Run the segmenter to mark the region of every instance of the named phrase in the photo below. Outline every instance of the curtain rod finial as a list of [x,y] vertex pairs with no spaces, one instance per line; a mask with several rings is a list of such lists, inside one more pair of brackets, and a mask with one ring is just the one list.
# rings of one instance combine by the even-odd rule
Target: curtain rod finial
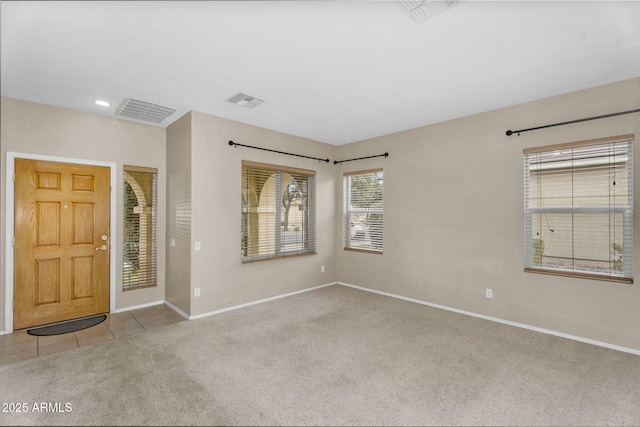
[[511,130],[507,130],[506,133],[507,136],[511,136],[514,132]]

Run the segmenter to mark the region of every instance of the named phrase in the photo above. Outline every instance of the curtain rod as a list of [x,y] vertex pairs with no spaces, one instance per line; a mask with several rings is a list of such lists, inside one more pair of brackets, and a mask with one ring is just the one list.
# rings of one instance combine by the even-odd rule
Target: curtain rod
[[334,164],[341,164],[345,162],[354,161],[359,160],[372,158],[379,157],[387,157],[389,156],[388,152],[383,154],[370,156],[357,158],[344,160],[338,161],[339,160],[334,161]]
[[274,150],[258,147],[240,144],[236,143],[232,141],[229,141],[229,145],[232,146],[237,146],[251,148],[266,151],[282,154],[311,159],[326,162],[330,162],[330,160],[328,159],[321,159],[319,158],[302,155],[285,152]]
[[506,131],[506,135],[510,136],[515,133],[519,134],[523,132],[558,126],[599,119],[617,116],[627,114],[633,113],[640,112],[640,109],[632,110],[614,113],[597,116],[586,118],[569,121],[553,124],[536,127],[526,129],[518,130],[510,130]]

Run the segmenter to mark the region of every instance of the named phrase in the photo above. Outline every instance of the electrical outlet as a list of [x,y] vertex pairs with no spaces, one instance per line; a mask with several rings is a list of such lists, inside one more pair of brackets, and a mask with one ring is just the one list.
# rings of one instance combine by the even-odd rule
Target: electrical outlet
[[194,291],[194,295],[195,297],[199,297],[200,295],[200,288],[195,288]]
[[172,247],[176,247],[176,239],[170,239],[170,246]]
[[321,266],[321,272],[324,273],[325,271],[325,266],[323,266],[325,265]]
[[201,245],[200,241],[196,241],[195,244],[195,251],[200,251],[201,247]]
[[486,298],[493,298],[493,296],[492,289],[486,289]]

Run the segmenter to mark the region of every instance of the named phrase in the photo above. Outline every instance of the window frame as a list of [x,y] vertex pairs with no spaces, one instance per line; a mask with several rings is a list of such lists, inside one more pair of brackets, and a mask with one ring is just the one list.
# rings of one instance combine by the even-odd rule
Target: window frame
[[[316,197],[315,180],[316,172],[312,170],[243,160],[242,165],[241,190],[241,262],[244,263],[317,254],[316,249]],[[272,174],[275,179],[273,200],[282,201],[282,176],[286,174],[293,177],[304,177],[306,181],[306,192],[301,196],[304,200],[303,218],[302,247],[284,251],[282,249],[282,231],[279,227],[283,220],[283,210],[282,203],[274,203],[274,231],[273,235],[266,233],[266,242],[260,242],[261,233],[259,219],[261,203],[257,194],[261,195],[269,178],[267,178],[260,189],[253,187],[248,177],[249,170],[253,175]],[[249,252],[259,252],[273,244],[273,252],[260,253],[249,255]],[[251,220],[250,213],[257,216],[257,222]]]
[[[577,142],[524,149],[524,227],[524,271],[528,272],[598,280],[630,284],[633,283],[633,224],[634,220],[633,205],[634,201],[633,186],[634,167],[633,163],[634,135],[622,135],[614,137],[595,139]],[[572,215],[572,224],[576,215],[589,214],[622,214],[623,222],[621,231],[623,236],[622,253],[623,266],[619,275],[610,266],[608,273],[591,271],[584,268],[576,268],[575,263],[581,258],[573,256],[569,258],[573,263],[573,269],[535,265],[536,251],[533,234],[533,217],[537,214],[550,214]],[[584,181],[575,181],[576,173],[582,166],[587,171],[596,171],[596,167],[611,165],[615,168],[624,162],[627,184],[627,203],[600,205],[594,204],[583,206],[567,206],[535,207],[531,206],[531,178],[537,171],[537,178],[541,172],[541,165],[553,169],[552,160],[543,161],[538,160],[537,166],[533,166],[533,156],[554,155],[554,153],[562,153],[557,155],[562,156],[561,161],[555,160],[558,164],[562,162],[571,163],[571,167],[555,165],[555,171],[559,173],[565,171],[571,174],[571,190]],[[613,153],[606,156],[600,155],[597,159],[593,160],[578,156],[574,157],[573,149],[585,149],[604,150],[607,145],[613,147]],[[624,149],[624,161],[615,160],[619,155],[615,144],[620,144]],[[572,242],[579,231],[571,230]],[[609,237],[608,244],[612,245],[610,224],[608,232]],[[606,247],[610,254],[609,263],[611,263],[611,247]],[[548,230],[552,232],[551,226],[547,226]],[[566,155],[567,151],[571,151],[571,155]]]
[[[381,174],[381,181],[384,181],[384,172],[383,168],[372,169],[346,172],[343,175],[343,250],[373,254],[383,255],[384,251],[384,184],[382,184],[382,195],[381,206],[378,208],[352,208],[352,201],[351,178],[355,176],[374,174]],[[376,235],[379,240],[380,249],[373,249],[358,247],[352,244],[351,229],[351,214],[367,215],[371,214],[380,215],[381,219],[380,224],[381,229]]]

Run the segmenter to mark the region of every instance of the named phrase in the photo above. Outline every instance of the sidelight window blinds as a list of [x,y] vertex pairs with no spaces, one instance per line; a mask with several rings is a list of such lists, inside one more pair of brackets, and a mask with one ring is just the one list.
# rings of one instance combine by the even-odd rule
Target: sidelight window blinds
[[343,211],[344,249],[383,254],[383,169],[373,170],[345,173],[343,179],[343,194],[344,202]]
[[244,161],[242,162],[242,172],[241,258],[243,262],[309,254],[315,254],[316,244],[315,219],[315,171]]
[[124,231],[123,260],[123,290],[129,290],[157,285],[157,169],[128,166],[124,166],[124,222],[123,227]]
[[524,245],[525,271],[574,276],[631,283],[633,268],[633,135],[528,149],[524,149]]

